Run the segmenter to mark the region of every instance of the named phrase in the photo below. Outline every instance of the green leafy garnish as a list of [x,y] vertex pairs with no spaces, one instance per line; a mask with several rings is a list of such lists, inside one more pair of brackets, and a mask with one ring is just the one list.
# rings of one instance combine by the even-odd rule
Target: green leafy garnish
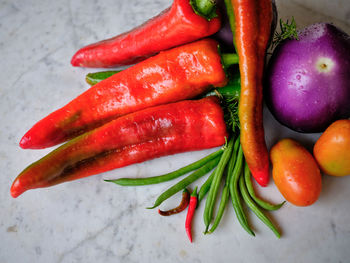
[[222,101],[224,109],[224,118],[228,126],[231,130],[231,131],[235,132],[239,131],[240,127],[239,123],[238,110],[238,102],[237,98],[228,96],[223,96]]
[[298,40],[298,35],[296,23],[294,19],[294,17],[292,17],[290,24],[288,20],[285,22],[282,21],[282,19],[280,19],[280,31],[282,32],[275,32],[274,38],[272,42],[272,47],[274,47],[281,43],[284,40],[289,39],[293,39]]

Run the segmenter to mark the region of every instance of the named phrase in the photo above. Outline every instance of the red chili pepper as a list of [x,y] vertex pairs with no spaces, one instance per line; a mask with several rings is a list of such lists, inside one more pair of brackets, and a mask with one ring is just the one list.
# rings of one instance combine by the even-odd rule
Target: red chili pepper
[[192,225],[192,221],[197,204],[197,187],[195,187],[195,188],[191,195],[186,218],[185,225],[186,232],[189,239],[192,244],[192,231],[191,233]]
[[158,213],[163,216],[168,216],[182,212],[188,205],[190,200],[190,196],[189,191],[185,188],[182,194],[182,199],[180,205],[172,209],[165,211],[158,209]]
[[82,135],[61,146],[44,157],[26,168],[15,180],[11,188],[11,196],[16,197],[30,189],[46,187],[99,173],[162,156],[188,151],[204,149],[218,146],[224,144],[227,133],[222,110],[217,98],[209,97],[195,101],[183,101],[149,108],[120,117],[96,129]]
[[220,29],[221,24],[219,17],[213,18],[209,21],[205,18],[197,14],[190,2],[192,0],[174,0],[172,6],[144,24],[130,31],[106,40],[91,44],[79,50],[72,58],[71,63],[74,66],[87,67],[113,67],[133,64],[164,50],[200,39],[215,33]]
[[241,91],[239,103],[239,117],[241,129],[241,142],[245,158],[252,173],[257,182],[262,186],[267,186],[269,178],[269,157],[264,137],[263,120],[263,111],[262,79],[264,68],[265,56],[270,33],[273,16],[272,4],[270,0],[231,0],[234,11],[235,21],[235,27],[234,31],[236,48],[239,56],[239,65],[241,77]]
[[23,137],[19,143],[22,148],[38,149],[52,146],[63,142],[95,128],[120,116],[149,107],[196,97],[209,89],[213,86],[222,87],[228,82],[222,65],[217,42],[209,39],[205,39],[163,52],[104,80],[98,83],[69,103],[60,109],[52,113],[34,125]]

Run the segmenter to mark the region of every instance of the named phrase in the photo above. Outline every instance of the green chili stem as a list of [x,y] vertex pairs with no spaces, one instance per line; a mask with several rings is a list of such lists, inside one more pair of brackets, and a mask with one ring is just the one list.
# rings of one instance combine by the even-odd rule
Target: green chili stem
[[245,182],[248,192],[253,200],[261,207],[267,210],[271,211],[279,209],[285,202],[285,201],[279,204],[275,205],[269,203],[257,197],[254,190],[251,179],[251,174],[248,166],[245,162],[244,175]]
[[206,18],[209,22],[212,18],[217,17],[216,8],[216,1],[214,0],[190,0],[190,3],[192,7],[194,12],[199,15],[205,18]]
[[230,76],[229,83],[228,81],[227,85],[221,88],[217,88],[206,93],[205,96],[211,96],[215,95],[221,97],[221,96],[225,98],[230,98],[230,99],[235,101],[239,101],[241,85],[239,72],[236,72]]
[[277,238],[280,238],[280,234],[276,227],[273,224],[269,219],[258,207],[251,198],[248,193],[246,186],[244,182],[244,178],[242,176],[239,181],[239,185],[242,196],[245,202],[250,208],[264,224],[265,224],[273,231]]
[[254,236],[255,236],[254,232],[251,229],[248,224],[248,222],[243,210],[243,209],[239,195],[238,188],[238,181],[241,175],[243,162],[243,153],[241,145],[240,144],[238,154],[232,177],[230,183],[229,187],[233,206],[234,209],[238,220],[242,227],[250,234]]
[[88,73],[86,76],[86,82],[91,85],[94,85],[103,80],[115,74],[120,72],[120,70],[118,71],[105,71],[92,73]]
[[174,185],[161,194],[156,200],[153,206],[148,208],[148,209],[152,209],[158,206],[164,201],[175,194],[183,189],[198,179],[206,174],[219,164],[220,158],[218,155],[217,157],[211,160],[200,168],[191,174]]
[[231,53],[227,53],[225,54],[221,54],[222,60],[222,61],[224,68],[227,68],[232,65],[240,63],[239,62],[239,58],[237,54]]
[[133,186],[148,185],[160,183],[175,179],[187,173],[195,170],[201,167],[207,163],[209,161],[219,156],[223,153],[223,149],[222,148],[217,151],[193,163],[181,168],[177,170],[163,175],[144,178],[122,178],[114,180],[106,180],[104,181],[111,182],[112,182],[119,185],[126,186]]
[[229,160],[232,152],[234,141],[235,140],[231,139],[228,144],[226,149],[224,149],[224,153],[222,155],[220,159],[220,161],[215,172],[206,201],[204,212],[204,222],[206,227],[205,232],[206,233],[209,227],[210,222],[212,219],[213,212],[214,206],[216,199],[217,194],[225,167]]

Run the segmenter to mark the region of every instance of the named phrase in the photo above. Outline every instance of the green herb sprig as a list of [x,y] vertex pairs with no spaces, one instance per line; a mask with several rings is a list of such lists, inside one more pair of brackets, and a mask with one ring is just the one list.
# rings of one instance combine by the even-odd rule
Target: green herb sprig
[[299,40],[298,35],[296,23],[294,19],[294,17],[291,18],[293,19],[289,22],[288,20],[285,22],[282,21],[282,19],[280,19],[280,32],[278,32],[276,31],[272,42],[272,46],[273,48],[275,47],[283,41],[287,39],[292,39]]

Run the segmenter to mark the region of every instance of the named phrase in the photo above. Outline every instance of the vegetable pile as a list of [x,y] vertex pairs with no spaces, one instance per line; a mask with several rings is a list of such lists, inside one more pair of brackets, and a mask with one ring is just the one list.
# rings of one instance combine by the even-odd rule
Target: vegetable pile
[[[112,38],[83,47],[71,59],[72,66],[109,68],[134,64],[126,69],[91,73],[86,76],[86,80],[92,87],[67,104],[36,123],[21,139],[20,146],[25,149],[41,149],[65,143],[22,171],[13,182],[10,195],[17,197],[27,190],[51,186],[167,155],[222,146],[219,150],[189,165],[164,175],[142,178],[120,178],[106,181],[122,186],[138,186],[162,183],[185,176],[158,196],[150,209],[156,208],[178,192],[183,191],[183,197],[180,205],[168,211],[158,210],[160,215],[167,216],[182,212],[188,207],[185,225],[187,235],[192,243],[191,222],[198,206],[205,199],[203,219],[205,227],[204,233],[212,233],[218,226],[230,199],[240,225],[248,234],[255,235],[248,222],[243,205],[248,206],[265,225],[279,238],[280,232],[263,211],[278,210],[285,202],[273,206],[256,196],[251,177],[262,187],[269,183],[269,153],[264,139],[263,116],[263,84],[266,52],[276,25],[276,10],[271,0],[224,0],[225,8],[220,11],[214,0],[175,0],[171,7],[137,28]],[[310,205],[317,200],[321,187],[321,176],[318,164],[325,171],[334,170],[334,164],[328,165],[327,161],[332,159],[324,146],[332,135],[325,135],[315,147],[316,159],[294,140],[284,140],[275,145],[270,152],[275,183],[287,201],[297,205]],[[190,186],[210,172],[202,186],[195,186],[190,195]],[[344,167],[341,174],[348,173],[349,154],[339,164]],[[346,147],[335,147],[338,152],[347,152],[350,139],[345,130]],[[273,90],[275,86],[271,84],[271,88],[265,95],[271,103],[275,103]],[[223,44],[213,38],[221,39],[222,35],[226,38]],[[217,210],[215,206],[221,190],[221,197]],[[227,29],[220,25],[229,25],[231,34],[227,34]],[[305,178],[300,174],[305,170],[309,172]],[[230,41],[235,47],[226,48]],[[279,61],[278,55],[271,61]],[[271,74],[271,79],[273,83],[276,78]],[[219,12],[227,12],[227,17]],[[236,50],[227,54],[226,50]]]

